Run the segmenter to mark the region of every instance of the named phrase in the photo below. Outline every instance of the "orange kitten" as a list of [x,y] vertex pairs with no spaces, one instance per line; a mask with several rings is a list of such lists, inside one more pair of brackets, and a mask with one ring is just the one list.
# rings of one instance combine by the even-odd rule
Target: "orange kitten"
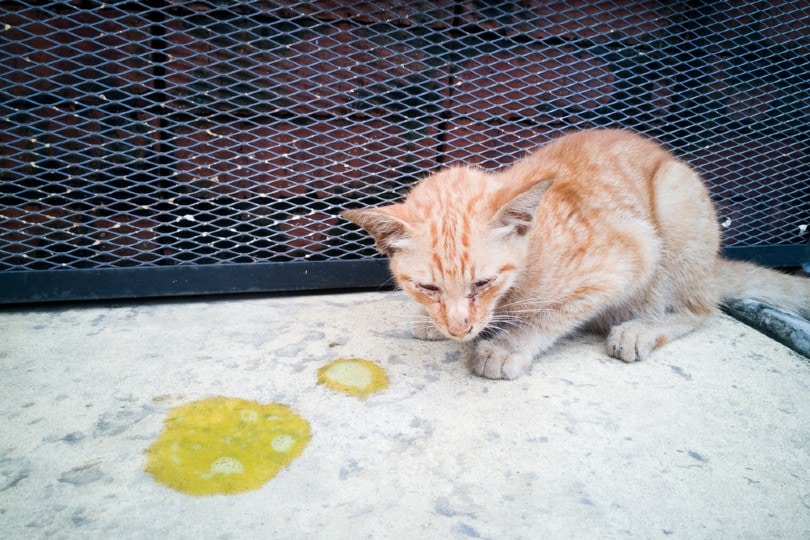
[[561,337],[583,326],[607,332],[607,354],[629,363],[647,358],[653,349],[691,331],[716,312],[720,300],[748,296],[810,317],[810,281],[718,257],[720,231],[709,195],[696,173],[656,144],[630,132],[615,130],[592,130],[566,135],[503,170],[491,173],[468,166],[445,169],[418,183],[402,203],[376,208],[343,211],[343,216],[366,229],[376,240],[378,250],[389,257],[391,271],[398,284],[424,308],[432,323],[414,328],[415,336],[427,339],[447,338],[474,342],[469,359],[471,370],[484,377],[512,379],[526,372],[534,358]]

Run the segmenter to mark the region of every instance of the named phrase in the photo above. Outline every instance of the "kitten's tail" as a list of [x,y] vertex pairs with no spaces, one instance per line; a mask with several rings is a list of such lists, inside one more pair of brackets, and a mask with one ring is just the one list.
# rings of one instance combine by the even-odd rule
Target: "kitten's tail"
[[810,279],[785,274],[748,263],[719,259],[716,273],[722,302],[738,299],[750,299],[759,301],[785,311],[802,314],[805,318],[810,318]]

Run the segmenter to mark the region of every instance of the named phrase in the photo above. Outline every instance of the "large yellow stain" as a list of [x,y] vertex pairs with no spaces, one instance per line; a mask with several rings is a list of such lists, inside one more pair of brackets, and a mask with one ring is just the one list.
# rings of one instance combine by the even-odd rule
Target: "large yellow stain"
[[165,419],[163,431],[147,451],[147,470],[157,481],[183,493],[191,495],[233,494],[257,489],[272,478],[301,453],[311,439],[309,423],[286,406],[273,403],[265,405],[238,398],[212,397],[173,408]]
[[364,399],[372,394],[388,387],[388,381],[385,371],[373,362],[359,358],[345,358],[338,359],[323,366],[318,370],[318,383],[337,391]]

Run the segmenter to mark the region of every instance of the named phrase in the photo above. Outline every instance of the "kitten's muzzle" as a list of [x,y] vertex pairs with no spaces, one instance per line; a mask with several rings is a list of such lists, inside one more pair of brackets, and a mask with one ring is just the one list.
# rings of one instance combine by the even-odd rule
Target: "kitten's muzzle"
[[473,332],[474,328],[474,325],[470,324],[469,319],[465,318],[457,323],[448,324],[447,331],[451,338],[459,340],[467,340],[474,336]]

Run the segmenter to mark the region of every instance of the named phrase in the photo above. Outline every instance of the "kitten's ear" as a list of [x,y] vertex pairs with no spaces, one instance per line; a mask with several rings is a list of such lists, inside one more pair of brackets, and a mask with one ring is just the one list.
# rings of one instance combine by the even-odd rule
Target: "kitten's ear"
[[350,210],[346,210],[340,213],[341,216],[365,229],[375,240],[377,250],[384,255],[390,256],[401,246],[407,238],[408,224],[396,215],[401,205],[395,204],[388,206]]
[[554,179],[543,179],[532,184],[506,202],[500,209],[495,218],[495,227],[507,229],[509,233],[515,233],[521,236],[526,234],[533,228],[537,209],[546,192],[553,183]]

